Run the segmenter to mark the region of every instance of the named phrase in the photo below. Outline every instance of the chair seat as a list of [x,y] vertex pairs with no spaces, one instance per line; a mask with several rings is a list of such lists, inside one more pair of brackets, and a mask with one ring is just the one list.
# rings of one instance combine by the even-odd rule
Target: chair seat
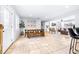
[[76,39],[79,39],[79,36],[75,36],[72,38]]

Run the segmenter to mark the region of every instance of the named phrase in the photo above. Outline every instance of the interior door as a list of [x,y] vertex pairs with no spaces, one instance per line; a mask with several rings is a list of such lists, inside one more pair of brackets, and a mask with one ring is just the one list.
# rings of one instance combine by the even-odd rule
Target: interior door
[[1,43],[2,39],[2,33],[0,28],[0,55],[2,52],[2,41]]
[[3,34],[3,27],[1,23],[0,26],[0,55],[2,52],[2,46]]

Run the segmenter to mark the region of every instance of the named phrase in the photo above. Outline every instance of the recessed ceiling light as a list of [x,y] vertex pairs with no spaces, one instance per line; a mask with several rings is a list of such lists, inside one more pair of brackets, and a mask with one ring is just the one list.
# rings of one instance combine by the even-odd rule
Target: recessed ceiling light
[[48,18],[48,16],[45,16],[45,18]]
[[32,14],[30,14],[29,17],[32,17]]
[[69,6],[65,6],[65,8],[69,8]]

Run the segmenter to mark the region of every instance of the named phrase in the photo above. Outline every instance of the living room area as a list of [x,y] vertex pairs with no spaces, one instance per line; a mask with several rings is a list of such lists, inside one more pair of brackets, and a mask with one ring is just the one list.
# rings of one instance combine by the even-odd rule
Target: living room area
[[[61,6],[55,5],[50,5],[46,6],[42,5],[29,6],[23,5],[0,5],[0,53],[5,54],[69,54],[71,49],[70,47],[71,41],[72,36],[71,38],[68,28],[73,28],[74,24],[77,29],[79,26],[79,21],[78,23],[79,16],[78,18],[79,14],[79,6],[77,5],[59,5]],[[79,53],[79,52],[72,49],[71,54],[72,54],[74,50],[75,53]],[[77,44],[76,47],[77,50],[79,50],[79,44]]]

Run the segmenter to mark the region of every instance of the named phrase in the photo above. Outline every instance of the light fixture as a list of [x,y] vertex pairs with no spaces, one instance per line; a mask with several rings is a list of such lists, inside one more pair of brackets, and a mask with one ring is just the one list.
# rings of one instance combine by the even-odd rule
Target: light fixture
[[29,17],[32,17],[32,14],[29,14]]
[[45,16],[45,18],[50,18],[47,16]]
[[66,4],[65,8],[69,8],[68,4],[67,6]]

